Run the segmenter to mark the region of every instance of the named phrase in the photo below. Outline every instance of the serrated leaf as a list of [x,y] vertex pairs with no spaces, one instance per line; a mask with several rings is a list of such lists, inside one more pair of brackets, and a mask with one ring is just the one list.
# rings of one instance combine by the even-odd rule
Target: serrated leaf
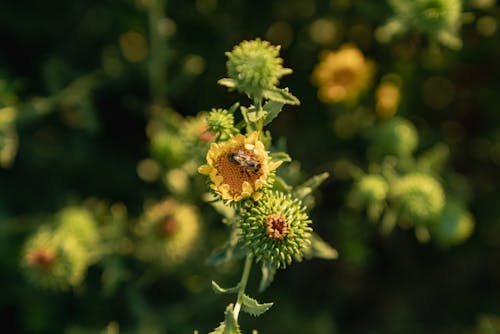
[[289,92],[287,88],[283,89],[277,88],[273,88],[271,89],[267,89],[263,91],[263,96],[268,99],[272,101],[279,102],[284,104],[295,105],[299,105],[300,101],[294,95]]
[[243,294],[242,299],[242,311],[244,311],[249,314],[255,316],[259,316],[264,313],[269,309],[272,307],[273,303],[260,303],[256,300],[250,297],[245,294]]
[[312,177],[296,188],[294,192],[294,197],[295,197],[302,200],[303,199],[309,195],[318,187],[329,177],[329,173],[326,172]]
[[307,259],[314,258],[330,259],[334,259],[338,258],[338,252],[326,242],[318,235],[316,233],[312,233],[310,241],[311,241],[311,245],[304,250],[304,255]]
[[261,280],[259,284],[259,292],[262,292],[269,287],[273,280],[276,272],[276,268],[269,263],[268,262],[264,262],[261,267],[261,271],[262,275]]
[[284,103],[270,100],[263,107],[267,114],[265,120],[264,125],[267,125],[273,121],[278,115],[282,110]]
[[239,282],[235,287],[229,288],[223,288],[218,284],[214,281],[211,282],[213,291],[218,294],[231,294],[239,292],[240,286],[241,286]]
[[237,320],[234,316],[233,309],[233,304],[229,304],[226,308],[225,313],[225,320],[222,322],[220,324],[215,330],[209,333],[210,334],[241,334],[241,333]]
[[270,156],[273,161],[277,161],[290,162],[292,161],[291,157],[285,152],[274,152],[270,154]]
[[235,86],[236,88],[236,83],[233,79],[227,78],[223,78],[219,80],[218,79],[218,84],[219,84],[226,87],[233,89]]

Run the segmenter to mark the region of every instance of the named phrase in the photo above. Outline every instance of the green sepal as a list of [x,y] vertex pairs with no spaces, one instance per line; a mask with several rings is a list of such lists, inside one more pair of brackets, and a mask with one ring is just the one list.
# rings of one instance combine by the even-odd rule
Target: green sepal
[[294,197],[302,200],[306,198],[308,196],[317,188],[329,177],[329,173],[325,172],[324,173],[314,176],[309,179],[295,189],[293,193]]
[[238,289],[239,290],[241,286],[239,282],[236,286],[229,288],[223,288],[214,281],[212,279],[212,283],[211,281],[213,291],[217,294],[229,294],[238,293]]
[[264,125],[267,125],[273,121],[278,115],[281,111],[284,105],[284,103],[270,100],[272,101],[267,101],[263,107],[263,108],[266,112],[266,116],[265,120]]
[[206,261],[207,264],[215,266],[231,261],[240,259],[244,257],[248,252],[241,241],[236,232],[235,232],[230,239],[225,245],[220,248],[216,250],[210,255]]
[[237,320],[234,315],[233,310],[233,304],[229,304],[226,309],[225,314],[225,320],[213,331],[208,334],[241,334],[241,333]]
[[260,292],[262,292],[269,287],[273,280],[277,269],[268,262],[263,262],[261,268],[261,272],[262,274],[261,279],[258,290]]
[[284,152],[274,152],[270,154],[272,161],[276,161],[291,162],[292,160],[288,153]]
[[229,78],[223,78],[217,81],[218,84],[224,86],[228,88],[233,89],[236,87],[236,83],[233,79]]
[[242,311],[244,311],[249,314],[253,316],[259,316],[264,313],[269,309],[272,307],[273,303],[260,303],[256,300],[250,297],[243,293],[242,298]]
[[263,97],[269,100],[282,103],[284,104],[293,105],[300,105],[300,102],[297,97],[296,97],[288,91],[288,88],[281,89],[279,88],[269,88],[271,89],[267,89],[263,90]]
[[325,259],[329,260],[338,258],[338,254],[337,250],[332,247],[320,237],[320,236],[313,232],[310,239],[311,243],[310,246],[304,249],[304,256],[306,259],[317,258]]

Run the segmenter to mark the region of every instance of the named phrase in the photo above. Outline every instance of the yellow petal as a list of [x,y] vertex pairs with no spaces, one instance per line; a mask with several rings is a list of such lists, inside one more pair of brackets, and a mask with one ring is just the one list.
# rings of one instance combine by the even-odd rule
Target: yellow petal
[[269,170],[272,171],[276,169],[281,165],[283,161],[275,161],[277,162],[273,162],[269,164]]
[[256,201],[257,201],[262,197],[262,193],[260,192],[254,192],[252,196],[252,198]]
[[198,172],[201,174],[205,175],[209,175],[213,169],[213,167],[209,165],[205,164],[203,165],[202,165],[198,168]]

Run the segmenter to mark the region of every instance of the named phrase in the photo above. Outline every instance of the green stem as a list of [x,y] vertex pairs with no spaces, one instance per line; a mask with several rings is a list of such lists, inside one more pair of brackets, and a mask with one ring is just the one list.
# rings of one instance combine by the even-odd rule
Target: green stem
[[[262,111],[263,113],[262,106],[262,98],[255,98],[254,101],[254,106],[255,110],[259,115]],[[264,118],[262,117],[256,122],[255,127],[258,132],[262,132],[264,124]]]
[[241,308],[243,296],[245,291],[246,286],[248,282],[250,272],[253,259],[253,258],[252,254],[248,254],[246,258],[242,275],[240,282],[240,289],[239,289],[236,303],[233,309],[233,313],[236,320],[238,319],[239,312]]

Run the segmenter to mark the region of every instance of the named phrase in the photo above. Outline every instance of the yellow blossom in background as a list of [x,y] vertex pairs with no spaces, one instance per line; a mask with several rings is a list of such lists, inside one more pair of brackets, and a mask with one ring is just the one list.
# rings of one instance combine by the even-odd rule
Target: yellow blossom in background
[[355,47],[350,45],[344,45],[337,52],[329,51],[324,53],[320,62],[313,71],[312,76],[312,80],[318,87],[318,96],[321,101],[325,103],[331,103],[346,102],[351,103],[356,101],[363,92],[367,89],[371,82],[375,70],[375,66],[373,62],[365,58],[361,51]]
[[263,143],[258,139],[259,135],[257,131],[246,136],[239,134],[234,136],[227,141],[219,143],[212,143],[206,157],[207,163],[199,167],[199,173],[209,176],[212,183],[209,187],[213,190],[225,201],[238,201],[251,196],[254,200],[258,200],[262,194],[258,191],[266,184],[269,174],[279,166],[281,162],[271,162]]
[[400,93],[400,89],[398,85],[394,83],[390,82],[382,82],[378,87],[376,91],[376,112],[379,117],[384,118],[389,118],[393,116],[396,112],[399,106],[401,96]]

